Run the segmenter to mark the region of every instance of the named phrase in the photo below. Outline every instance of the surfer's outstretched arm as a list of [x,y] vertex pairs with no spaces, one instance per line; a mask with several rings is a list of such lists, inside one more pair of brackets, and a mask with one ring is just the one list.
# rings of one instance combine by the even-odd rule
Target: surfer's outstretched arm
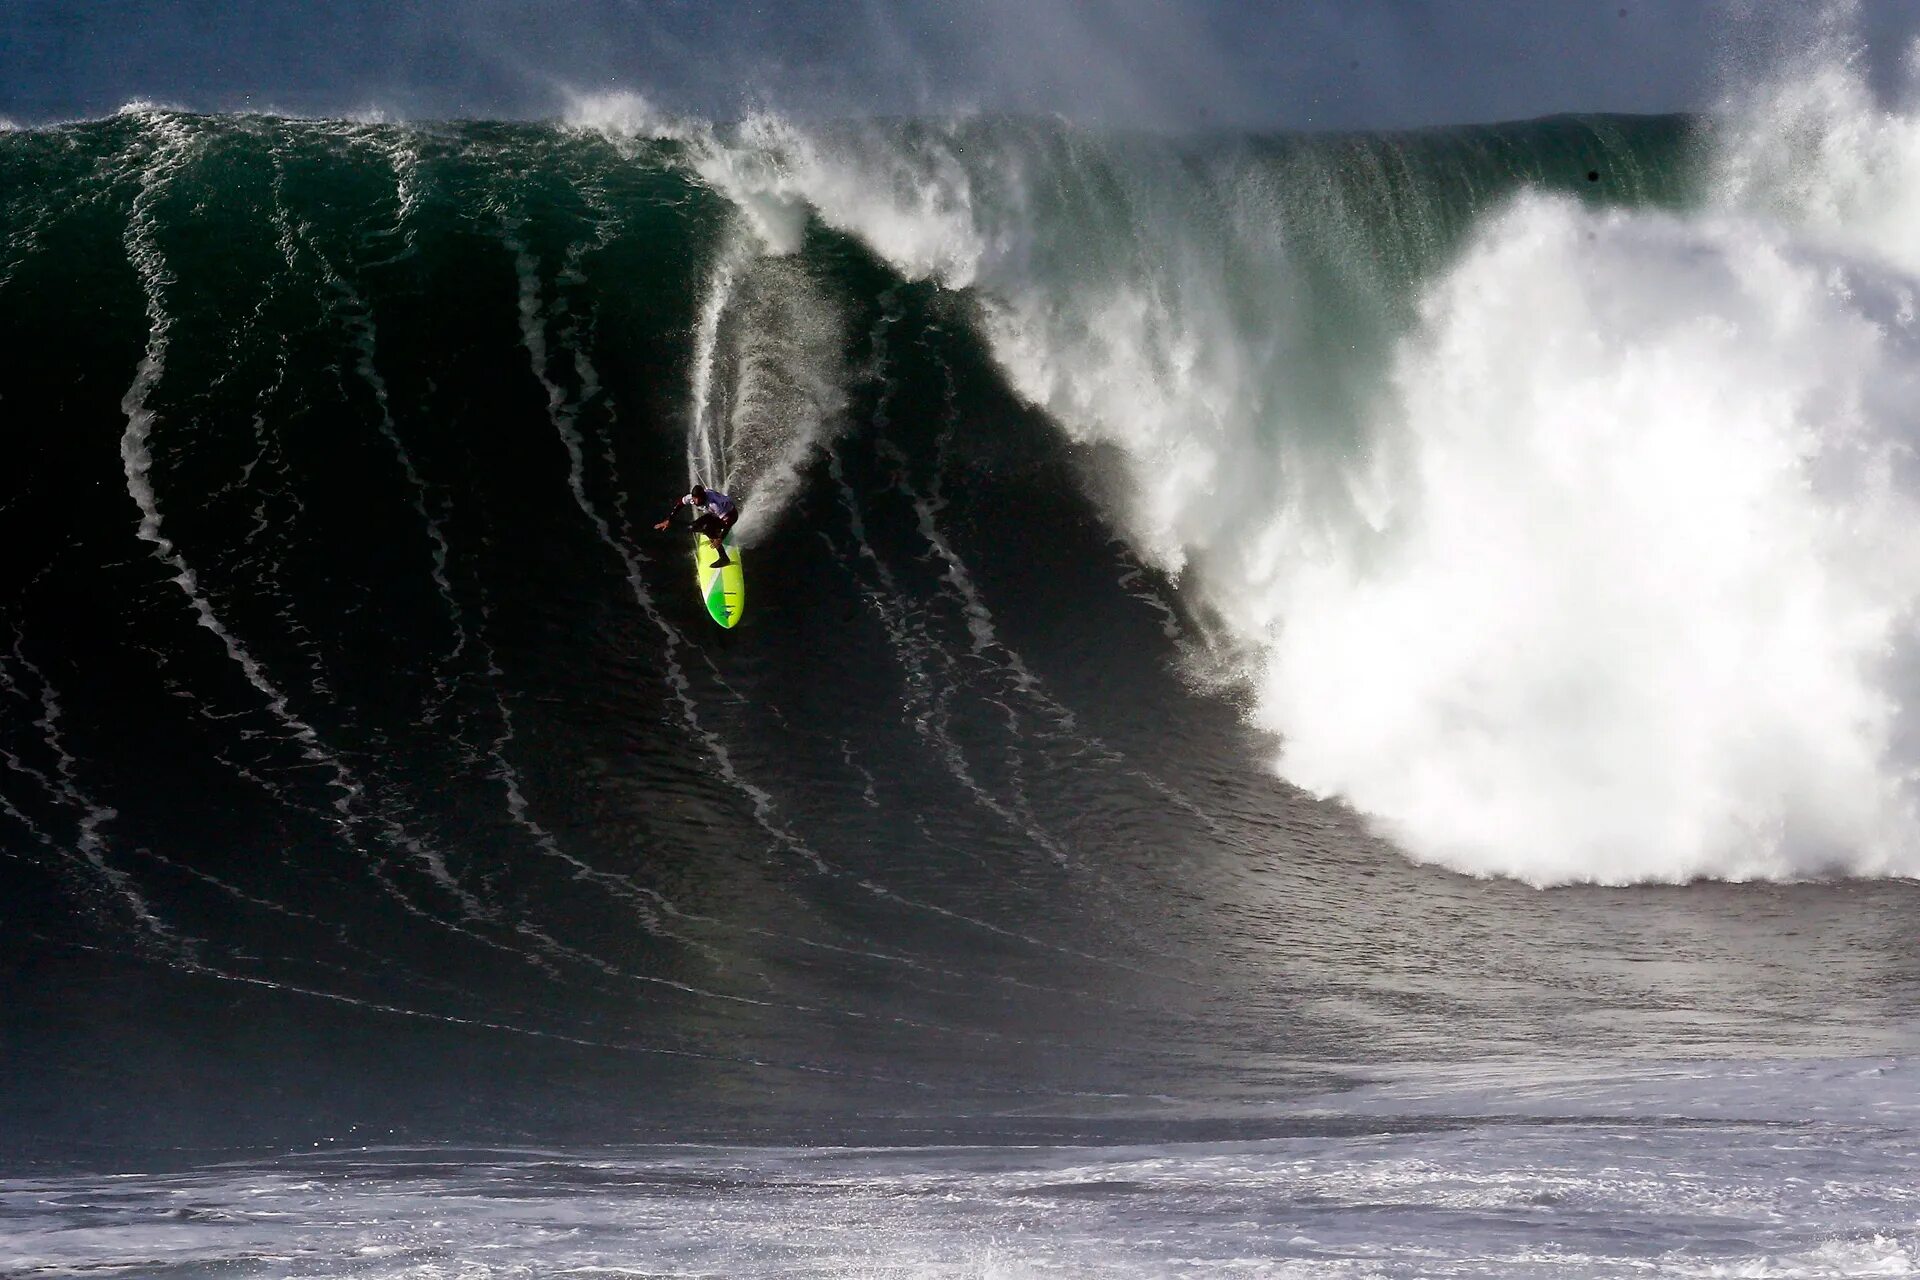
[[690,499],[684,495],[678,499],[665,518],[653,525],[656,530],[664,530],[668,528],[674,516],[683,507],[689,505]]

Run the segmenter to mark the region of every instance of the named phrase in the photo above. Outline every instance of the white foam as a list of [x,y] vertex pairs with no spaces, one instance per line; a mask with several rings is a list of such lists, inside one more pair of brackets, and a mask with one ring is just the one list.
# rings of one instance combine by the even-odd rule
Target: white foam
[[1920,845],[1895,750],[1901,710],[1886,664],[1920,598],[1917,494],[1906,468],[1920,383],[1920,333],[1902,315],[1902,280],[1831,257],[1751,221],[1589,214],[1570,202],[1529,197],[1493,221],[1425,304],[1421,332],[1403,350],[1375,440],[1389,498],[1374,528],[1323,557],[1239,558],[1270,619],[1256,719],[1286,736],[1279,767],[1291,780],[1380,816],[1411,852],[1464,870],[1508,874],[1536,882],[1920,872]]
[[[1893,107],[1881,104],[1866,80],[1847,23],[1830,21],[1823,35],[1765,81],[1734,95],[1726,105],[1711,175],[1712,198],[1724,207],[1761,214],[1811,239],[1852,252],[1884,258],[1909,272],[1920,272],[1920,248],[1911,232],[1920,219],[1920,102]],[[1908,79],[1920,77],[1920,46],[1909,53]]]

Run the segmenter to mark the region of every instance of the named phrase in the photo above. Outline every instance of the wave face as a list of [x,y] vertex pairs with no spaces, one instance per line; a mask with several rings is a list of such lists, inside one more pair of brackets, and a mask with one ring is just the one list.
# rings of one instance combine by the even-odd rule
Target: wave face
[[[584,103],[567,126],[351,124],[129,110],[110,120],[0,135],[0,327],[11,454],[0,640],[0,836],[12,1079],[0,1093],[16,1143],[71,1151],[333,1136],[805,1134],[816,1120],[1030,1133],[1034,1116],[1218,1117],[1352,1064],[1518,1052],[1878,1045],[1910,989],[1904,884],[1701,885],[1661,895],[1594,885],[1914,873],[1910,620],[1916,590],[1913,287],[1874,223],[1820,203],[1818,131],[1860,107],[1839,88],[1788,111],[1810,153],[1783,203],[1752,139],[1674,119],[1577,118],[1396,136],[1151,138],[1016,120],[822,127],[664,120],[630,97]],[[751,607],[740,633],[716,633],[693,595],[684,537],[649,528],[693,476],[741,496]],[[1820,924],[1785,946],[1773,923],[1786,911]]]

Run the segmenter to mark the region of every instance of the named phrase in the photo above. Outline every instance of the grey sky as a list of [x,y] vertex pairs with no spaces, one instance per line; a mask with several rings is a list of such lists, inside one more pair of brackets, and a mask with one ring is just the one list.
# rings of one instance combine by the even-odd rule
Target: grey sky
[[[386,113],[406,117],[559,115],[570,93],[631,89],[670,109],[722,117],[762,102],[807,115],[901,114],[966,108],[1063,113],[1081,119],[1152,125],[1399,126],[1526,117],[1567,110],[1660,111],[1710,107],[1728,79],[1750,75],[1778,50],[1803,44],[1812,5],[1758,0],[1070,0],[823,0],[819,3],[685,0],[0,0],[0,115],[22,122],[102,114],[135,97],[200,109],[275,109],[305,114]],[[1911,0],[1862,0],[1850,23],[1884,86],[1892,83],[1920,15]]]

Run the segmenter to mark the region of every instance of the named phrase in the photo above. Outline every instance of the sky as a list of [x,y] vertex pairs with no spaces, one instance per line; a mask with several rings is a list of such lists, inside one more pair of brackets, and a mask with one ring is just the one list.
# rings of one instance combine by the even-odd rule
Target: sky
[[[805,116],[903,115],[973,110],[1054,113],[1085,121],[1149,127],[1399,127],[1523,118],[1564,111],[1655,112],[1712,108],[1734,84],[1806,40],[1820,7],[1791,0],[986,0],[78,0],[0,0],[0,116],[24,124],[107,114],[131,99],[195,109],[428,118],[560,117],[576,95],[629,90],[668,110],[721,119],[761,105]],[[1858,0],[1837,6],[1884,89],[1897,81],[1920,17],[1914,0]]]

